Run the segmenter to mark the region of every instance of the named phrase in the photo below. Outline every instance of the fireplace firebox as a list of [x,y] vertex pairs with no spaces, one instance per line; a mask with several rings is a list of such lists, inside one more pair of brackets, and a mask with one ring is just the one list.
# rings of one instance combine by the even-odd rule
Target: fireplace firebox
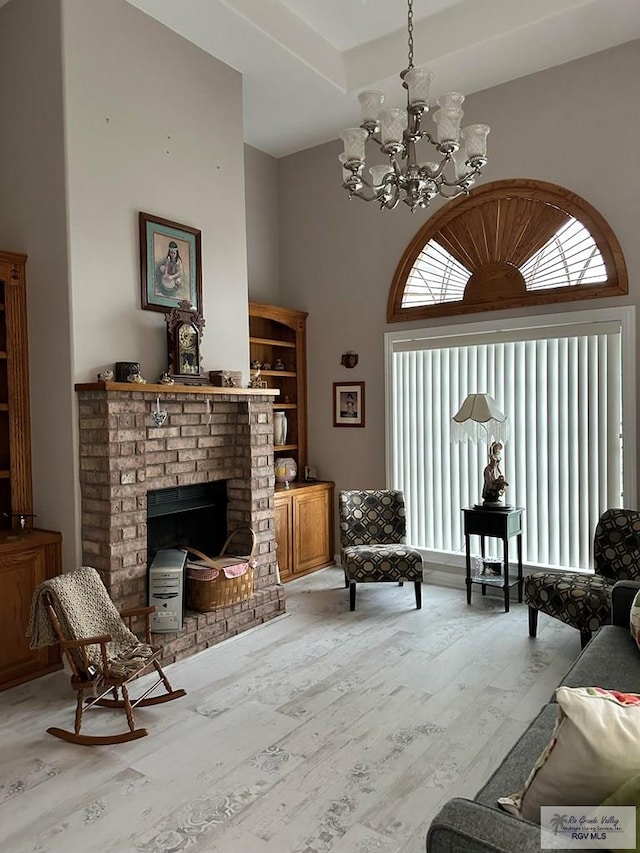
[[225,479],[211,482],[158,489],[147,492],[147,561],[150,566],[157,551],[163,549],[183,549],[190,546],[210,556],[219,554],[227,535],[227,484]]

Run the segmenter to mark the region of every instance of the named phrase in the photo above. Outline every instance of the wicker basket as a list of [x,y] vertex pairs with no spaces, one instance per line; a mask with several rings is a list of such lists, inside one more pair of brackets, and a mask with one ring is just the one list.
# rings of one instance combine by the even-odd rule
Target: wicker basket
[[[187,565],[187,608],[201,612],[207,612],[238,603],[249,598],[253,593],[254,568],[253,564],[256,548],[256,537],[252,528],[238,528],[229,536],[217,558],[211,558],[196,549],[186,548],[188,552],[197,556],[198,560]],[[229,546],[238,534],[248,532],[251,537],[251,549],[249,555],[239,555],[228,553]],[[246,565],[246,570],[243,574],[233,577],[226,577],[223,568],[231,566]]]

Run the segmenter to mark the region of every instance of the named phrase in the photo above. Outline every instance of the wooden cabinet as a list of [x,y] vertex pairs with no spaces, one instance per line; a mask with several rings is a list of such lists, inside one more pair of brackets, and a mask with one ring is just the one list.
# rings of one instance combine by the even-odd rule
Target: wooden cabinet
[[0,537],[0,689],[5,689],[61,667],[57,646],[33,650],[29,648],[29,640],[25,635],[29,620],[31,603],[34,590],[40,583],[62,572],[61,544],[62,538],[59,533],[43,530],[32,530],[24,534],[3,532]]
[[[252,364],[260,363],[260,379],[267,383],[267,387],[278,389],[280,393],[274,401],[274,412],[284,412],[287,422],[287,435],[285,443],[274,447],[274,457],[292,457],[296,462],[299,480],[304,477],[304,469],[307,464],[306,354],[306,312],[261,303],[249,302],[250,359]],[[251,374],[255,375],[257,369],[252,367]]]
[[[57,647],[31,651],[25,634],[28,624],[33,591],[41,582],[61,572],[61,535],[55,532],[30,529],[33,509],[30,432],[25,256],[0,250],[0,690],[45,673],[60,666]],[[23,523],[28,532],[20,532]]]
[[275,494],[275,532],[278,549],[277,556],[281,580],[286,581],[332,564],[334,560],[333,545],[333,502],[334,484],[330,482],[317,482],[313,483],[294,483],[288,488],[277,488]]

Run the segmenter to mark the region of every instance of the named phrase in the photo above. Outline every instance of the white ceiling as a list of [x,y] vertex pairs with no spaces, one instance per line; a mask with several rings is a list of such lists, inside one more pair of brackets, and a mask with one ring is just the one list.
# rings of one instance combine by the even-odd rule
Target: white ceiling
[[[131,3],[243,74],[245,141],[276,158],[337,138],[343,128],[360,124],[357,92],[368,87],[381,89],[389,106],[402,106],[403,91],[397,76],[407,64],[407,8],[405,0],[129,0]],[[427,65],[434,71],[433,96],[452,90],[469,94],[640,37],[640,0],[414,0],[414,64]]]

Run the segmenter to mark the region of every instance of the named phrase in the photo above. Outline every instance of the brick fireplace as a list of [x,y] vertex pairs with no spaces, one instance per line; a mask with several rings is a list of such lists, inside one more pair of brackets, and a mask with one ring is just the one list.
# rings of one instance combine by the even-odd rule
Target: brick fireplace
[[[147,491],[220,480],[227,480],[227,530],[245,526],[253,527],[258,539],[253,595],[250,600],[206,614],[187,611],[182,633],[158,635],[155,639],[164,647],[164,662],[171,662],[193,654],[285,612],[283,585],[277,580],[273,490],[273,390],[128,384],[102,382],[77,385],[79,408],[80,477],[82,501],[82,537],[83,563],[97,568],[119,610],[147,603]],[[169,412],[165,425],[157,428],[151,419],[159,398],[160,409]]]

